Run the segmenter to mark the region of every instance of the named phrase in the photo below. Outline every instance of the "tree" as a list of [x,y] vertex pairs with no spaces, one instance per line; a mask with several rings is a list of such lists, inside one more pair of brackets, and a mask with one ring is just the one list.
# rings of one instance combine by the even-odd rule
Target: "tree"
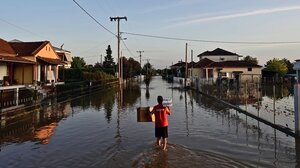
[[95,69],[98,70],[102,70],[102,68],[103,68],[101,63],[97,62],[96,62],[94,66]]
[[131,78],[131,77],[139,75],[141,70],[140,65],[140,63],[132,58],[129,58],[128,60],[125,58],[123,58],[123,77],[126,78]]
[[272,71],[274,71],[278,73],[278,75],[282,77],[283,76],[288,72],[288,68],[285,62],[284,61],[277,58],[273,58],[273,59],[268,61],[265,66],[266,66],[266,69]]
[[114,74],[115,72],[115,63],[112,57],[112,51],[110,46],[109,44],[106,50],[106,55],[104,59],[105,59],[103,63],[103,65],[104,71],[110,74]]
[[142,69],[142,74],[145,75],[153,75],[155,72],[155,70],[149,62],[145,64],[144,65]]
[[257,58],[249,56],[247,56],[243,58],[243,62],[244,61],[257,65],[258,63],[258,62]]
[[287,66],[288,70],[288,72],[286,73],[290,74],[294,74],[297,72],[292,68],[294,67],[293,63],[291,63],[288,59],[284,58],[282,60],[284,61]]
[[71,68],[79,69],[83,69],[84,68],[86,64],[83,58],[79,57],[73,57],[71,65]]

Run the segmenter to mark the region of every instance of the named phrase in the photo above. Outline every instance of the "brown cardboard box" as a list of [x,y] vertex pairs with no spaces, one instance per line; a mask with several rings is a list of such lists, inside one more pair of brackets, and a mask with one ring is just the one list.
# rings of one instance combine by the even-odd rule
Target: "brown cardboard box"
[[137,122],[155,122],[155,118],[154,114],[150,114],[150,111],[152,111],[153,107],[141,107],[137,108]]

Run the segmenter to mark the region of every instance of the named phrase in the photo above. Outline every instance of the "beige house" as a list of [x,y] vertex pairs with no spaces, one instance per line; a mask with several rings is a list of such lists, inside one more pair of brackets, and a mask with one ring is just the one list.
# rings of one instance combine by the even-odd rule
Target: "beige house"
[[35,81],[45,83],[56,82],[58,79],[58,66],[62,66],[64,62],[62,62],[49,41],[41,41],[37,42],[9,42],[10,46],[13,48],[17,55],[17,57],[22,58],[26,60],[31,61],[36,63],[33,68],[29,67],[24,69],[17,68],[14,70],[18,72],[20,71],[24,71],[26,78],[26,83],[32,83]]
[[260,65],[256,65],[245,61],[229,61],[215,62],[209,59],[205,58],[196,63],[193,69],[189,68],[189,74],[193,73],[193,76],[189,75],[189,79],[191,77],[196,78],[215,81],[219,78],[233,79],[237,79],[241,81],[241,82],[246,81],[250,81],[257,82],[261,77],[261,71],[262,67]]
[[64,63],[63,68],[71,68],[72,59],[72,55],[70,51],[66,50],[63,49],[61,45],[61,48],[54,47],[54,49],[57,54],[62,62]]
[[8,86],[11,85],[26,84],[30,84],[32,83],[33,73],[34,66],[37,64],[33,61],[25,59],[21,57],[18,57],[16,53],[9,43],[6,41],[2,39],[0,39],[0,85]]

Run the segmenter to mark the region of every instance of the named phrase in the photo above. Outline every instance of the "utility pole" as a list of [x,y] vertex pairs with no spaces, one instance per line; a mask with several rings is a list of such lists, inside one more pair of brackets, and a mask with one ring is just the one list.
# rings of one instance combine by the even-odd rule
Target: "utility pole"
[[141,53],[145,51],[136,51],[139,53],[140,61],[141,70],[140,71],[140,82],[141,80],[141,74],[142,70],[141,57],[142,57]]
[[117,36],[118,40],[118,74],[119,84],[122,84],[122,80],[121,76],[122,70],[121,72],[120,57],[120,23],[119,25],[120,20],[124,19],[125,20],[127,21],[127,17],[123,16],[125,17],[110,17],[110,20],[113,21],[117,21],[117,26],[118,32]]
[[193,61],[193,50],[191,50],[191,82],[193,82],[193,64],[194,66]]
[[184,86],[186,90],[186,85],[187,81],[186,83],[187,77],[187,73],[188,75],[187,69],[188,71],[187,62],[187,45],[188,45],[186,42],[185,51],[185,64],[186,62],[185,67],[185,77]]

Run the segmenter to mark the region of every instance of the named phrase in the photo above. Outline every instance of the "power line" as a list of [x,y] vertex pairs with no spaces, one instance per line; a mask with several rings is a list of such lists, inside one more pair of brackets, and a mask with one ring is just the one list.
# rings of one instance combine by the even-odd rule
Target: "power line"
[[171,37],[163,36],[151,35],[135,33],[127,32],[122,32],[122,33],[130,35],[145,37],[154,38],[169,40],[187,41],[196,42],[211,43],[236,44],[259,44],[263,45],[276,44],[300,44],[300,41],[288,41],[266,42],[256,42],[238,41],[225,41],[211,40],[193,39],[183,38]]
[[91,18],[100,26],[107,31],[117,37],[117,35],[115,34],[107,28],[104,26],[98,21],[89,13],[78,3],[77,4],[76,0],[73,0],[74,3],[81,9]]
[[122,40],[122,41],[126,49],[127,49],[131,56],[135,58],[139,56],[134,56],[134,55],[131,51],[127,46],[123,39]]
[[[14,27],[29,33],[38,37],[44,38],[47,39],[49,39],[45,36],[43,36],[37,33],[31,31],[27,29],[12,23],[1,18],[0,19],[1,21],[6,23]],[[57,41],[51,40],[49,40],[58,44],[60,44],[62,43]]]

